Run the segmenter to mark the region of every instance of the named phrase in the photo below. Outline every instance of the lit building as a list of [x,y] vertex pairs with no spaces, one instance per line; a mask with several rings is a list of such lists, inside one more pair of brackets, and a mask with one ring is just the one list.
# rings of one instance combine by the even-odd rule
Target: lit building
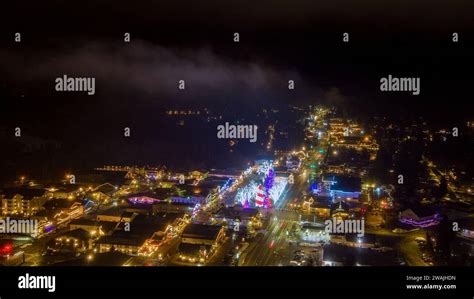
[[91,235],[86,231],[82,229],[78,228],[64,233],[50,241],[47,246],[47,251],[55,253],[71,253],[69,254],[83,253],[91,249]]
[[323,178],[323,183],[325,183],[330,191],[330,193],[335,199],[340,198],[344,199],[349,198],[358,198],[361,193],[362,184],[360,178],[355,176],[330,175]]
[[426,207],[421,208],[417,208],[413,207],[400,212],[399,213],[399,221],[405,224],[408,224],[417,227],[428,227],[436,225],[441,221],[442,217],[437,213],[433,211]]
[[197,204],[206,204],[208,195],[211,190],[211,188],[207,186],[193,185],[184,184],[178,186],[178,194],[171,195],[171,202],[187,202]]
[[198,224],[189,224],[184,230],[181,237],[181,242],[178,249],[178,256],[180,261],[194,263],[203,263],[208,259],[223,240],[225,236],[224,228],[221,226]]
[[312,197],[308,200],[304,202],[302,206],[304,211],[309,214],[317,216],[318,218],[325,219],[330,217],[331,215],[331,203],[332,201],[330,197],[324,196],[317,196],[314,198]]
[[101,185],[100,185],[93,189],[91,193],[93,201],[106,204],[110,202],[117,191],[118,189],[117,187],[109,183],[105,183]]
[[286,166],[288,171],[293,172],[291,171],[296,171],[301,165],[301,161],[298,157],[294,156],[288,156],[286,160]]
[[93,238],[97,238],[104,235],[111,235],[116,226],[116,222],[103,221],[99,221],[87,219],[80,218],[74,220],[69,223],[69,230],[82,229],[88,231]]
[[216,214],[213,219],[218,223],[226,222],[229,227],[234,227],[237,222],[239,226],[247,226],[250,224],[254,229],[258,229],[261,225],[262,216],[258,209],[254,208],[230,207],[222,207]]
[[75,184],[68,184],[64,185],[61,185],[57,187],[55,186],[50,186],[45,189],[49,192],[48,193],[54,198],[59,199],[75,199],[83,192],[83,188],[79,185]]
[[194,203],[178,202],[170,202],[164,201],[166,202],[157,202],[153,204],[153,214],[160,213],[191,213],[196,205]]
[[400,264],[397,261],[397,252],[394,250],[380,251],[373,248],[367,248],[346,246],[338,244],[331,244],[323,246],[323,252],[322,265],[325,266],[395,266]]
[[338,220],[343,220],[349,218],[349,212],[348,214],[349,207],[347,204],[341,201],[339,203],[335,204],[333,204],[331,212],[331,217],[335,218]]
[[211,190],[205,186],[193,185],[185,185],[183,184],[171,189],[169,188],[157,188],[152,191],[137,193],[129,195],[128,199],[130,203],[135,204],[152,204],[165,201],[169,201],[175,203],[182,203],[205,204],[207,195]]
[[45,212],[45,215],[50,215],[50,220],[59,225],[65,222],[81,217],[84,213],[84,207],[80,201],[72,200],[65,198],[53,198],[44,204],[41,212]]
[[116,251],[114,252],[95,253],[93,254],[85,255],[79,258],[65,261],[53,264],[53,266],[68,266],[66,267],[75,266],[105,266],[109,267],[128,266],[132,265],[133,258],[128,255]]
[[172,189],[171,191],[170,188],[157,188],[152,191],[137,193],[129,195],[128,198],[129,202],[133,204],[152,204],[158,202],[167,200],[171,197],[172,193]]
[[169,214],[165,215],[157,215],[153,216],[139,215],[130,223],[128,229],[126,223],[120,223],[111,235],[103,236],[95,242],[100,252],[118,251],[130,255],[148,255],[152,253],[166,240],[168,231],[177,223],[178,218],[183,215],[175,214]]
[[122,209],[118,208],[111,208],[105,211],[97,213],[96,220],[99,221],[120,222],[131,222],[135,216],[136,215],[132,212],[123,211]]
[[17,188],[7,188],[1,192],[1,200],[2,204],[1,206],[3,215],[21,215],[27,217],[35,214],[43,205],[48,199],[48,197],[45,190],[41,189]]
[[141,247],[145,245],[146,240],[151,237],[152,233],[147,235],[143,234],[139,234],[131,235],[125,232],[115,232],[109,236],[104,236],[95,242],[99,249],[99,252],[102,253],[112,251],[116,251],[124,253],[130,255],[137,255]]
[[299,236],[301,241],[311,243],[329,243],[330,239],[330,235],[329,234],[325,232],[325,227],[324,223],[320,223],[308,222],[303,224],[302,223]]

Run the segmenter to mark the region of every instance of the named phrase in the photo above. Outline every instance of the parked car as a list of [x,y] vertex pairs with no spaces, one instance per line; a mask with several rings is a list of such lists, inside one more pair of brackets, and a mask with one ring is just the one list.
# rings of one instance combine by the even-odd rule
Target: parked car
[[294,251],[294,254],[298,256],[304,256],[305,255],[304,251],[300,249],[301,250],[298,250]]

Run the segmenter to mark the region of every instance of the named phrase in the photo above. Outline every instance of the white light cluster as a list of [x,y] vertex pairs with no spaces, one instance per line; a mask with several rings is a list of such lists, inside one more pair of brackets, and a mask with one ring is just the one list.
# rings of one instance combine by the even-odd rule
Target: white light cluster
[[269,194],[272,201],[274,203],[278,202],[288,182],[289,181],[285,178],[281,177],[276,177],[274,181],[274,184],[272,188],[270,189]]
[[258,190],[258,185],[255,181],[251,180],[245,187],[240,188],[235,197],[235,201],[244,205],[245,201],[248,200],[250,204],[250,202],[254,201],[256,195]]

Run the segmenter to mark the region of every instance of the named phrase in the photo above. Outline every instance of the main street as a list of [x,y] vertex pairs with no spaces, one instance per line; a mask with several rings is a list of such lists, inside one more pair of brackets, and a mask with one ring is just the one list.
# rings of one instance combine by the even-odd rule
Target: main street
[[[308,190],[309,185],[320,173],[319,165],[323,162],[327,148],[327,142],[321,140],[322,142],[315,140],[315,143],[311,142],[308,149],[304,147],[301,152],[305,158],[304,158],[298,171],[294,174],[294,184],[289,186],[279,202],[278,201],[272,209],[265,211],[269,219],[266,229],[260,232],[250,244],[242,256],[240,265],[247,266],[284,266],[288,265],[296,250],[300,249],[299,245],[293,242],[297,240],[296,231],[301,221],[302,216],[300,210],[289,205],[292,204],[301,204],[304,195]],[[311,124],[308,128],[313,131],[318,132],[323,132],[324,128],[323,121],[324,113],[315,118],[318,118],[317,124]]]
[[261,231],[250,244],[242,258],[241,265],[248,266],[270,266],[287,265],[292,257],[292,251],[297,249],[294,245],[290,245],[290,241],[294,240],[294,234],[296,229],[299,225],[300,219],[300,211],[290,208],[290,204],[296,199],[300,200],[300,198],[306,190],[308,186],[307,179],[307,175],[301,171],[295,174],[294,184],[289,184],[287,189],[282,195],[282,199],[271,209],[264,211],[268,218],[268,223],[265,230]]

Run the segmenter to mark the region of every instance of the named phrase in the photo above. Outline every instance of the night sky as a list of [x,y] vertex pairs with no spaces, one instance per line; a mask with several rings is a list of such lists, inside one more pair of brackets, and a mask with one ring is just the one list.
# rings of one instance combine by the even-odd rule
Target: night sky
[[[211,136],[215,135],[215,124],[189,129],[179,129],[162,116],[165,109],[200,109],[204,107],[223,114],[230,120],[242,119],[255,123],[261,121],[256,114],[262,108],[274,107],[284,110],[289,105],[328,104],[337,105],[352,115],[369,118],[375,115],[386,115],[395,119],[424,117],[439,125],[460,123],[472,117],[472,97],[474,38],[473,1],[423,1],[327,1],[323,4],[312,1],[175,1],[141,1],[137,3],[113,1],[16,1],[5,8],[0,31],[0,95],[2,99],[0,114],[0,137],[4,144],[12,144],[11,134],[16,126],[21,127],[26,138],[23,144],[4,147],[3,166],[18,173],[38,163],[43,172],[60,172],[80,166],[86,168],[111,163],[126,163],[155,164],[214,160],[213,153],[222,151]],[[96,95],[54,92],[54,79],[64,74],[75,76],[91,76],[96,78]],[[421,93],[418,97],[402,93],[386,94],[379,91],[379,78],[389,75],[421,78]],[[25,150],[26,145],[42,143],[47,140],[53,148]],[[122,132],[125,126],[132,126],[132,138],[124,142]],[[177,90],[177,80],[186,80],[186,91]],[[287,89],[287,80],[296,80],[296,89],[292,92]],[[22,32],[22,43],[13,43],[14,32]],[[342,43],[342,32],[350,32],[350,44]],[[130,32],[132,43],[123,43],[123,32]],[[459,32],[460,43],[451,43],[452,32]],[[293,121],[290,115],[279,115],[282,123]],[[233,43],[233,32],[240,32],[240,43]],[[214,163],[202,162],[202,168]]]

